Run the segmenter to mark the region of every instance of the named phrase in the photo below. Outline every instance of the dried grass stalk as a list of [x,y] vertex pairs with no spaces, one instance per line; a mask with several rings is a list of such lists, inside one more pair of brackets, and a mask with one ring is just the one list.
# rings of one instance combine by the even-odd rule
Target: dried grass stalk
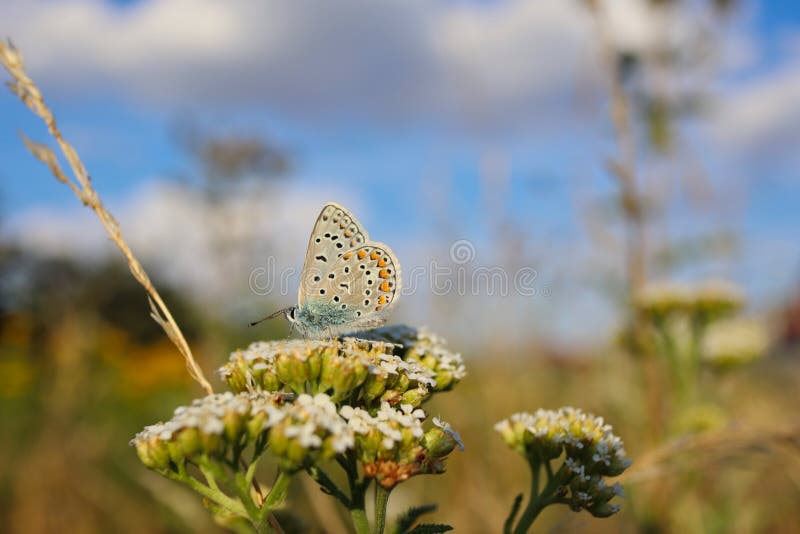
[[187,342],[169,310],[144,269],[123,238],[118,223],[104,206],[99,196],[92,186],[91,179],[76,151],[63,137],[57,126],[53,113],[46,105],[39,89],[25,71],[22,56],[12,43],[0,40],[0,61],[13,78],[7,85],[33,112],[43,120],[71,168],[74,179],[68,176],[62,169],[54,152],[46,145],[32,141],[22,135],[26,146],[36,158],[48,166],[53,175],[58,181],[68,185],[79,199],[96,213],[111,238],[123,253],[134,277],[146,290],[151,310],[151,317],[157,322],[184,357],[189,374],[210,394],[213,390],[195,359]]

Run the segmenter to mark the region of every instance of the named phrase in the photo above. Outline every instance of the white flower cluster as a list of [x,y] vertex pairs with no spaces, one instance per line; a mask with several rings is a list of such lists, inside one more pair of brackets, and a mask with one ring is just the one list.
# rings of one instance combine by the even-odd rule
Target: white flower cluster
[[620,475],[631,463],[625,454],[621,440],[612,433],[612,428],[604,423],[603,419],[570,407],[564,407],[557,410],[538,410],[532,414],[524,412],[515,414],[499,422],[495,427],[509,446],[527,457],[533,469],[539,469],[543,462],[547,464],[564,456],[564,462],[553,477],[560,481],[558,492],[574,511],[586,510],[596,517],[606,517],[618,512],[619,506],[610,502],[614,497],[623,495],[621,485],[608,486],[603,477]]
[[744,295],[740,287],[730,281],[711,279],[692,284],[676,281],[651,281],[641,288],[635,296],[635,303],[641,310],[656,315],[663,316],[668,314],[692,311],[698,314],[710,315],[714,317],[723,316],[741,308],[745,301]]
[[233,415],[244,417],[263,412],[270,413],[277,409],[275,403],[281,395],[258,393],[246,393],[234,394],[230,392],[219,394],[213,394],[199,399],[195,399],[190,406],[182,406],[175,409],[173,418],[168,421],[147,426],[134,437],[129,444],[134,445],[139,442],[155,439],[167,441],[171,440],[179,431],[190,428],[194,428],[207,435],[221,435],[225,429],[225,418]]
[[768,351],[770,342],[768,333],[762,324],[756,321],[741,319],[719,321],[710,325],[702,340],[701,352],[704,360],[708,363],[722,367],[731,367],[748,363],[762,356]]
[[690,286],[686,283],[675,281],[654,281],[648,283],[639,290],[635,297],[635,302],[641,309],[654,313],[667,313],[675,311],[685,310],[691,305],[692,297],[692,292]]
[[370,339],[385,340],[396,344],[403,349],[399,351],[403,360],[416,362],[432,371],[437,381],[436,390],[447,390],[464,378],[466,374],[466,369],[460,354],[449,351],[446,347],[447,342],[444,338],[431,332],[424,327],[418,329],[405,325],[397,325],[374,330],[368,334]]
[[436,387],[435,375],[432,371],[412,361],[406,361],[399,357],[391,354],[380,354],[375,362],[369,366],[369,373],[376,375],[390,375],[402,374],[406,375],[409,379],[418,383],[432,388]]
[[341,416],[347,420],[347,424],[353,432],[362,436],[375,432],[379,435],[381,447],[386,450],[393,450],[396,444],[403,441],[403,430],[407,430],[414,438],[421,438],[423,434],[422,422],[426,417],[424,411],[420,409],[414,409],[411,405],[405,404],[401,405],[399,410],[391,407],[388,403],[384,402],[374,417],[365,410],[357,407],[343,406],[340,410]]
[[621,439],[614,435],[611,426],[604,423],[603,419],[570,407],[563,407],[555,411],[540,409],[532,414],[525,412],[517,413],[495,424],[495,430],[499,432],[510,447],[527,454],[533,451],[543,459],[558,458],[563,448],[567,453],[567,458],[586,465],[595,472],[599,468],[605,474],[613,474],[628,467],[631,461],[627,459]]
[[741,288],[737,285],[727,280],[715,279],[711,279],[698,284],[695,288],[695,297],[698,302],[702,304],[706,303],[713,305],[721,304],[736,308],[741,307],[745,301],[745,297]]
[[314,396],[303,394],[298,396],[294,403],[286,405],[280,408],[266,408],[269,412],[269,417],[266,423],[267,429],[281,425],[283,435],[286,439],[293,440],[301,447],[307,449],[318,449],[322,447],[324,438],[329,443],[332,450],[337,453],[341,453],[353,447],[354,442],[353,431],[339,415],[335,405],[328,395],[320,393]]
[[463,359],[460,353],[454,353],[440,347],[435,347],[433,353],[438,362],[437,370],[440,371],[450,372],[455,380],[458,381],[462,380],[466,375],[466,368],[463,362]]

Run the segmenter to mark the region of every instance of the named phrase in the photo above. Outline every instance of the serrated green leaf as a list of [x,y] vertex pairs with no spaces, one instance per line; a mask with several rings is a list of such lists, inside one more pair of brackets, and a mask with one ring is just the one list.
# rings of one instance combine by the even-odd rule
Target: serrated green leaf
[[422,515],[433,512],[437,509],[437,505],[433,504],[427,504],[429,505],[424,505],[412,507],[407,510],[398,517],[394,530],[394,534],[408,534],[410,529],[413,525]]
[[437,534],[453,530],[452,526],[444,524],[422,524],[415,527],[415,528],[408,532],[408,534]]

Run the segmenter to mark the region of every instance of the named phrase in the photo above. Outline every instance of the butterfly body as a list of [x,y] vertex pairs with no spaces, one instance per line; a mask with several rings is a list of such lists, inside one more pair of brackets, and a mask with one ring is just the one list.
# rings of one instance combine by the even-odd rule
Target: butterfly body
[[386,244],[370,241],[367,232],[355,217],[344,206],[331,202],[323,207],[316,221],[310,237],[298,293],[298,304],[283,311],[286,318],[303,337],[321,339],[336,337],[346,333],[352,333],[381,326],[386,323],[386,316],[399,297],[401,286],[400,264],[395,255]]

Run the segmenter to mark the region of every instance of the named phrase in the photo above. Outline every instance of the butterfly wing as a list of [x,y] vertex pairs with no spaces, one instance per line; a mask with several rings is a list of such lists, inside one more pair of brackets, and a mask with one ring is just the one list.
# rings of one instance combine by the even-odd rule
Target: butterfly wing
[[324,300],[346,312],[352,318],[351,331],[382,325],[385,320],[381,317],[398,301],[401,288],[401,274],[399,261],[389,247],[383,243],[369,242],[349,250],[337,257],[331,267],[313,287],[308,299]]
[[298,305],[302,306],[309,298],[316,298],[319,294],[320,285],[332,270],[334,265],[343,254],[364,244],[369,240],[367,232],[351,212],[337,203],[329,202],[322,209],[314,225],[309,241],[306,256],[303,267],[298,294]]

